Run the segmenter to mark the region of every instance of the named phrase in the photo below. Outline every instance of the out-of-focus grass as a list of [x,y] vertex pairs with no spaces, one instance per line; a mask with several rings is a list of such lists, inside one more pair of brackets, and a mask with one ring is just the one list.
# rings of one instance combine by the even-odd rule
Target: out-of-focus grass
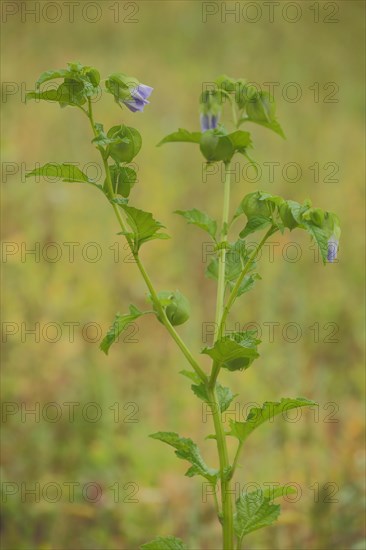
[[[297,504],[285,503],[282,518],[275,527],[249,535],[246,547],[260,549],[361,548],[363,395],[362,344],[363,315],[362,308],[363,187],[362,154],[362,2],[339,2],[339,23],[314,23],[306,2],[302,2],[303,17],[295,25],[278,16],[272,24],[264,17],[256,23],[221,21],[218,15],[202,23],[200,2],[139,2],[138,24],[114,23],[108,2],[100,2],[103,18],[93,25],[76,16],[74,23],[67,23],[65,13],[58,23],[22,21],[15,15],[4,24],[3,80],[32,88],[36,77],[45,69],[63,67],[70,59],[97,66],[104,75],[121,70],[154,87],[151,103],[142,116],[119,110],[110,96],[95,104],[96,120],[112,125],[124,120],[142,132],[145,145],[137,158],[140,180],[132,195],[133,203],[152,212],[168,226],[173,240],[147,244],[142,254],[158,288],[178,288],[192,300],[193,320],[179,330],[197,354],[202,345],[202,323],[213,319],[215,285],[203,277],[202,234],[171,213],[178,208],[200,207],[215,216],[220,216],[222,184],[219,174],[202,182],[202,158],[190,145],[154,148],[161,137],[180,126],[198,130],[197,99],[203,83],[212,81],[220,72],[258,82],[277,82],[278,116],[287,134],[287,142],[258,127],[251,128],[256,148],[253,155],[264,171],[259,184],[236,180],[233,185],[233,204],[256,187],[301,201],[310,195],[314,203],[339,213],[343,230],[339,263],[324,267],[316,262],[307,238],[294,234],[280,238],[273,262],[261,261],[262,282],[236,305],[233,322],[259,321],[263,330],[260,360],[247,372],[222,377],[238,392],[237,415],[247,403],[303,395],[320,402],[318,422],[313,411],[303,411],[298,423],[279,420],[252,436],[243,455],[239,478],[242,489],[249,482],[297,482],[302,494]],[[30,414],[23,420],[20,413],[4,417],[2,481],[18,483],[19,492],[3,499],[3,549],[132,549],[155,535],[173,533],[184,538],[192,548],[218,549],[219,533],[211,500],[202,504],[201,482],[184,478],[184,465],[176,460],[172,451],[146,436],[156,430],[174,430],[198,441],[209,463],[217,461],[213,443],[204,440],[212,424],[202,422],[201,405],[189,391],[189,384],[177,374],[186,363],[154,319],[141,319],[135,343],[119,343],[107,359],[80,329],[92,321],[106,329],[117,310],[126,311],[130,302],[143,306],[145,289],[124,251],[116,264],[111,246],[121,241],[110,209],[97,193],[80,185],[25,182],[19,173],[3,182],[3,241],[30,247],[55,242],[62,248],[61,260],[53,263],[14,253],[4,265],[3,321],[19,324],[19,331],[3,345],[3,401],[32,409],[39,403],[41,415],[38,423]],[[19,94],[7,97],[3,105],[3,162],[14,162],[29,170],[36,162],[98,162],[85,119],[71,108],[62,110],[51,104],[23,104]],[[334,82],[339,86],[338,103],[314,102],[312,84]],[[309,167],[316,162],[339,164],[338,182],[324,182],[324,171],[317,184]],[[57,323],[63,331],[59,341],[51,344],[52,329],[37,341],[24,330],[37,324]],[[282,247],[295,239],[303,247],[302,259],[294,263],[283,261]],[[304,171],[300,182],[288,183],[280,172],[288,162],[297,162]],[[303,334],[298,343],[289,343],[280,334],[287,322],[298,322]],[[281,91],[288,81],[300,83],[302,99],[294,103],[283,100]],[[93,264],[81,256],[82,245],[92,242],[100,244],[103,257]],[[36,503],[31,495],[21,495],[37,483],[50,491]],[[80,491],[89,483],[100,483],[103,497],[93,504],[93,487],[86,497]],[[280,162],[275,183],[268,183],[264,162]],[[87,403],[97,403],[103,415],[97,422],[86,421],[96,410],[81,411]],[[44,407],[53,401],[63,411],[60,421],[49,421],[55,410]],[[268,322],[280,323],[273,344],[268,337]],[[324,342],[333,327],[327,323],[338,324],[337,343]],[[78,242],[74,262],[69,262],[66,243]],[[69,421],[67,403],[78,402],[74,420]],[[320,342],[314,342],[313,323],[320,323]],[[77,323],[73,342],[68,338],[69,322]],[[69,483],[76,483],[74,503],[69,497]],[[55,498],[55,486],[63,491],[60,499]],[[121,412],[115,423],[116,402]]]

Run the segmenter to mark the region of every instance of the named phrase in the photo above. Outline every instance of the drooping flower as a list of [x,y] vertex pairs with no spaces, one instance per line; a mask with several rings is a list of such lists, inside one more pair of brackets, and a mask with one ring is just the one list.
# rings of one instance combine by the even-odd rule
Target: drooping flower
[[130,91],[130,96],[122,101],[127,107],[127,108],[133,112],[138,112],[136,111],[142,112],[146,104],[150,103],[147,98],[152,94],[153,88],[147,85],[142,84],[138,84],[138,86]]
[[208,130],[217,128],[219,120],[219,114],[216,115],[212,113],[206,113],[208,114],[201,113],[200,117],[201,127],[201,128],[203,132]]
[[328,262],[334,262],[337,258],[337,254],[338,250],[339,242],[335,237],[333,234],[328,241],[328,247],[327,258]]
[[220,97],[216,92],[205,90],[207,91],[202,92],[200,99],[200,112],[201,110],[200,118],[201,128],[202,132],[209,130],[217,129],[220,117],[221,109]]

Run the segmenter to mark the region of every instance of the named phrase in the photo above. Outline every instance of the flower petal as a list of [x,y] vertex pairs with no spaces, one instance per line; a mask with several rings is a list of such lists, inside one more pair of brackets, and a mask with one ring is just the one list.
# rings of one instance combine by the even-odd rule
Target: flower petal
[[151,94],[153,90],[153,88],[147,85],[141,84],[139,84],[137,90],[142,97],[143,99],[147,99]]
[[201,114],[200,119],[201,124],[201,128],[203,132],[208,130],[210,129],[210,125],[209,116],[206,114]]
[[328,262],[332,263],[333,262],[337,259],[338,245],[339,243],[337,239],[333,236],[328,240],[328,247],[327,258]]

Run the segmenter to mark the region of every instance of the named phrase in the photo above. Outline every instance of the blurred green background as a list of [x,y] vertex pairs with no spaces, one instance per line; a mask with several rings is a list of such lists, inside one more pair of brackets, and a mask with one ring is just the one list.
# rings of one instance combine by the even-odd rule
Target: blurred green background
[[[258,126],[250,127],[255,145],[252,155],[262,168],[260,182],[244,181],[241,160],[233,184],[233,209],[245,194],[258,188],[300,201],[311,196],[313,204],[339,213],[343,231],[338,263],[324,267],[314,260],[314,249],[305,234],[278,236],[273,262],[264,254],[259,266],[263,280],[237,303],[231,323],[257,321],[262,329],[261,358],[246,372],[222,377],[238,394],[235,416],[240,420],[247,404],[303,395],[319,402],[319,411],[303,411],[297,422],[280,419],[262,428],[248,440],[237,479],[243,489],[250,482],[298,483],[298,502],[285,502],[279,523],[247,536],[246,549],[365,549],[362,518],[364,510],[363,477],[365,458],[363,448],[363,210],[364,188],[363,157],[363,2],[299,2],[278,4],[270,22],[267,2],[206,3],[192,1],[104,2],[79,2],[71,23],[65,2],[26,2],[26,8],[39,4],[40,20],[24,11],[24,2],[3,2],[2,106],[3,214],[3,369],[2,542],[4,550],[134,549],[157,534],[182,536],[192,549],[220,549],[220,533],[211,499],[203,503],[201,481],[184,477],[186,464],[176,459],[172,450],[147,436],[157,430],[173,430],[198,442],[208,463],[215,466],[217,461],[214,443],[203,439],[212,430],[210,419],[203,423],[201,405],[178,372],[186,366],[182,356],[154,318],[142,318],[135,329],[105,357],[98,349],[98,342],[117,311],[126,312],[130,302],[144,308],[146,290],[124,248],[112,211],[99,193],[88,186],[25,181],[24,173],[37,163],[58,162],[100,163],[86,120],[78,110],[47,103],[24,103],[24,90],[31,89],[40,73],[76,61],[98,67],[103,77],[120,70],[155,88],[144,115],[118,109],[110,95],[95,103],[96,119],[107,127],[124,122],[136,126],[143,135],[143,148],[137,158],[139,180],[130,196],[134,205],[150,211],[167,226],[173,239],[143,246],[142,257],[158,289],[180,289],[192,302],[192,320],[178,330],[197,355],[203,344],[202,323],[214,320],[215,284],[204,277],[204,234],[172,213],[179,208],[201,208],[216,217],[221,216],[222,184],[220,174],[202,178],[203,162],[198,150],[190,144],[155,148],[160,138],[179,127],[199,130],[197,99],[203,85],[223,73],[258,83],[279,82],[275,89],[278,117],[286,132],[287,141]],[[296,262],[284,261],[284,250],[292,240],[301,245],[302,257]],[[277,162],[274,181],[270,181],[267,162]],[[302,177],[294,178],[288,163],[298,163]],[[287,83],[294,82],[302,97],[292,102],[295,90]],[[74,262],[68,259],[72,241],[76,243]],[[268,323],[278,323],[271,342]],[[56,249],[49,244],[56,243],[59,260],[49,261]],[[292,341],[298,326],[303,333],[296,343]],[[23,254],[38,245],[40,255]],[[70,403],[76,403],[74,418],[69,418]],[[224,15],[229,8],[241,11],[234,16]],[[39,336],[26,332],[39,324]],[[39,499],[26,492],[33,488],[40,492]],[[314,177],[314,163],[319,163],[319,178]],[[203,21],[206,9],[214,12]],[[91,261],[97,249],[101,257]]]

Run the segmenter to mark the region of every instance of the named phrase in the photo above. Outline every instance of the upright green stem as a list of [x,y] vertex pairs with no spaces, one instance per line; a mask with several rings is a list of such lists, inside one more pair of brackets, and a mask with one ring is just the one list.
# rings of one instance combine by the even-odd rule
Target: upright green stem
[[[208,394],[214,423],[220,467],[220,478],[222,513],[222,518],[223,540],[224,550],[233,550],[234,546],[233,513],[233,508],[231,491],[230,486],[230,466],[225,434],[221,416],[221,412],[215,388],[215,384],[216,378],[212,378],[213,374],[217,369],[218,365],[214,362],[212,368],[212,372],[208,388]],[[225,279],[226,253],[228,238],[228,224],[230,201],[230,163],[225,163],[225,170],[224,195],[222,225],[220,246],[216,310],[216,316],[215,321],[217,329],[217,339],[222,336],[222,317],[224,310],[224,300],[226,283]]]
[[221,324],[221,320],[224,309],[224,299],[226,283],[225,277],[226,254],[228,230],[228,224],[230,200],[230,181],[231,177],[230,170],[230,162],[225,165],[224,199],[223,204],[223,212],[222,225],[221,238],[218,262],[219,263],[216,308],[216,315],[215,324],[217,332],[217,340],[221,336],[219,328]]

